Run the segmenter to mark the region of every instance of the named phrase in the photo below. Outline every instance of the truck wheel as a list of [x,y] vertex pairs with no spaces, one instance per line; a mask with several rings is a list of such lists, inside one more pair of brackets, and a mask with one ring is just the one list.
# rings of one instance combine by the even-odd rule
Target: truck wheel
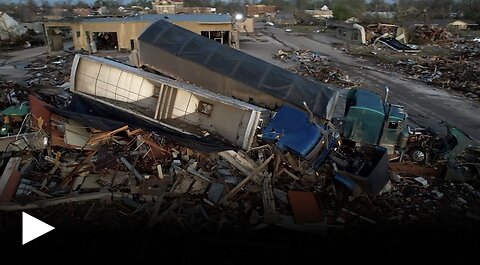
[[420,148],[415,148],[410,151],[410,160],[417,163],[424,163],[426,160],[426,152],[424,149]]

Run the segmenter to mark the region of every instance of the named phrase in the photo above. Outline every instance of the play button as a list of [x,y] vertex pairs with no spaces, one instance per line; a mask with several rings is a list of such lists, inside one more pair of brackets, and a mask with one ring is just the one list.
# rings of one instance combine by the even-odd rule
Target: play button
[[29,242],[55,229],[54,227],[49,225],[26,213],[22,212],[22,245],[24,245]]

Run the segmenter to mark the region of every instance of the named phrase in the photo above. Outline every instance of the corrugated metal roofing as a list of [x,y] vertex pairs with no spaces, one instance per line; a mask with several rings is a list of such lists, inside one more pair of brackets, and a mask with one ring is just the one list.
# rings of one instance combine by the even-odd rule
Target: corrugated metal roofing
[[91,18],[82,20],[82,23],[87,23],[110,22],[153,22],[161,19],[174,22],[185,21],[195,21],[201,23],[230,23],[231,19],[230,15],[226,14],[147,14],[121,18],[114,17]]

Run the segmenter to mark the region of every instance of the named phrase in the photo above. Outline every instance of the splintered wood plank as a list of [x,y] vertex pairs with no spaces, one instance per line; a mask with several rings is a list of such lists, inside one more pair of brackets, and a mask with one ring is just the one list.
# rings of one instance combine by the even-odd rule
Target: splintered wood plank
[[128,130],[128,125],[126,125],[124,126],[112,131],[95,134],[88,140],[87,144],[94,144],[99,141],[105,140],[118,133],[124,131]]

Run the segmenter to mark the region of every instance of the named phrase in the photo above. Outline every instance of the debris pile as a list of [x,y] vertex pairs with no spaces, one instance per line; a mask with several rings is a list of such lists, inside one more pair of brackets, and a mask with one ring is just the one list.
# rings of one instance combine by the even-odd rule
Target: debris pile
[[479,61],[480,55],[480,46],[473,44],[462,45],[462,50],[457,51],[455,55],[447,57],[435,56],[426,56],[414,59],[399,60],[394,67],[399,71],[413,78],[418,79],[430,84],[449,89],[460,91],[466,93],[468,97],[475,99],[480,98],[480,84],[476,77],[480,75],[480,65]]
[[[350,226],[411,224],[417,222],[435,224],[438,217],[447,211],[453,215],[453,219],[471,225],[478,221],[478,209],[472,207],[480,198],[478,188],[465,184],[446,183],[440,177],[441,168],[423,168],[411,163],[390,163],[391,179],[378,195],[369,195],[363,192],[349,194],[335,179],[335,163],[326,163],[316,171],[308,163],[288,152],[281,151],[274,145],[264,144],[260,141],[249,152],[228,150],[216,153],[201,153],[150,131],[124,126],[111,131],[102,131],[50,112],[46,103],[31,95],[30,100],[32,121],[31,126],[37,129],[5,148],[1,158],[5,169],[2,178],[8,178],[6,189],[2,189],[0,211],[34,209],[41,207],[65,208],[65,204],[100,200],[104,203],[90,203],[86,215],[93,219],[94,208],[107,203],[109,208],[125,216],[141,216],[138,222],[152,226],[159,224],[176,226],[189,233],[195,232],[218,231],[225,229],[243,230],[260,229],[273,225],[292,230],[319,233]],[[367,167],[363,159],[353,161],[357,172]],[[336,156],[343,157],[353,149],[345,145]],[[334,159],[339,166],[344,163],[339,159]]]
[[297,51],[281,49],[274,56],[274,58],[286,62],[295,62],[298,64],[293,68],[289,70],[299,75],[313,79],[320,82],[332,84],[343,87],[350,87],[359,86],[360,82],[352,80],[350,78],[343,70],[329,65],[329,61],[326,57],[314,52],[306,50],[299,50]]
[[396,25],[377,23],[379,24],[372,24],[364,26],[365,32],[365,37],[368,44],[375,44],[378,39],[382,37],[391,37],[395,38],[397,35],[397,29],[400,28]]
[[5,109],[13,105],[15,105],[27,99],[28,97],[28,92],[25,91],[22,86],[19,85],[11,81],[5,81],[1,79],[0,80],[0,106],[1,110]]
[[305,77],[311,78],[317,81],[333,84],[337,86],[344,87],[356,87],[361,85],[361,82],[357,80],[353,80],[342,70],[338,68],[329,67],[323,62],[315,62],[307,64],[308,63],[301,64],[296,67],[291,71]]
[[[25,66],[25,68],[28,72],[32,74],[33,78],[27,80],[28,87],[41,86],[51,86],[58,87],[63,85],[69,81],[70,71],[73,60],[75,54],[67,52],[60,56],[54,56],[42,57]],[[67,84],[65,88],[68,89]]]
[[[472,228],[478,225],[480,210],[477,205],[479,199],[478,186],[476,189],[467,183],[462,183],[444,182],[438,175],[440,169],[438,169],[422,172],[429,175],[418,176],[418,169],[412,164],[391,163],[391,180],[384,189],[383,193],[375,198],[363,196],[343,205],[345,207],[359,214],[377,222],[378,225],[384,225],[392,227],[407,225],[421,224],[432,228],[439,227],[448,227],[450,223],[454,223],[461,227],[468,227]],[[367,220],[351,215],[348,216],[357,222],[368,222]],[[406,172],[406,168],[413,169]]]
[[[289,154],[276,156],[271,146],[261,146],[249,153],[232,151],[225,151],[218,153],[201,153],[175,143],[154,133],[126,126],[107,132],[88,127],[50,112],[42,107],[39,99],[31,98],[35,119],[34,123],[38,128],[23,150],[16,144],[6,148],[1,158],[10,170],[3,173],[12,183],[17,182],[18,189],[2,194],[2,210],[34,209],[40,206],[54,206],[62,203],[104,199],[122,203],[139,211],[149,212],[149,224],[179,222],[183,227],[197,228],[201,223],[204,228],[210,225],[217,227],[231,223],[242,228],[254,226],[264,223],[278,223],[282,214],[286,214],[283,221],[287,225],[293,224],[288,198],[307,194],[313,206],[317,204],[313,194],[306,190],[315,190],[319,177],[316,172],[308,172]],[[297,177],[298,173],[286,165],[287,161],[295,164],[295,168],[305,174],[304,178]],[[306,191],[292,195],[286,193],[291,189]],[[323,222],[323,219],[315,219],[308,222]],[[13,198],[18,203],[7,203]],[[41,142],[35,148],[33,142]]]
[[0,11],[0,50],[15,50],[25,48],[30,48],[32,45],[43,44],[43,39],[39,38],[39,34],[30,34],[25,26],[22,25],[13,18],[4,12]]
[[415,30],[414,37],[417,43],[422,44],[443,43],[451,41],[453,37],[453,34],[443,27],[439,27],[435,25],[419,25],[414,28],[416,29]]
[[280,49],[273,57],[276,59],[281,60],[285,62],[308,62],[327,61],[327,59],[319,54],[308,50],[299,50],[293,51],[295,50]]

